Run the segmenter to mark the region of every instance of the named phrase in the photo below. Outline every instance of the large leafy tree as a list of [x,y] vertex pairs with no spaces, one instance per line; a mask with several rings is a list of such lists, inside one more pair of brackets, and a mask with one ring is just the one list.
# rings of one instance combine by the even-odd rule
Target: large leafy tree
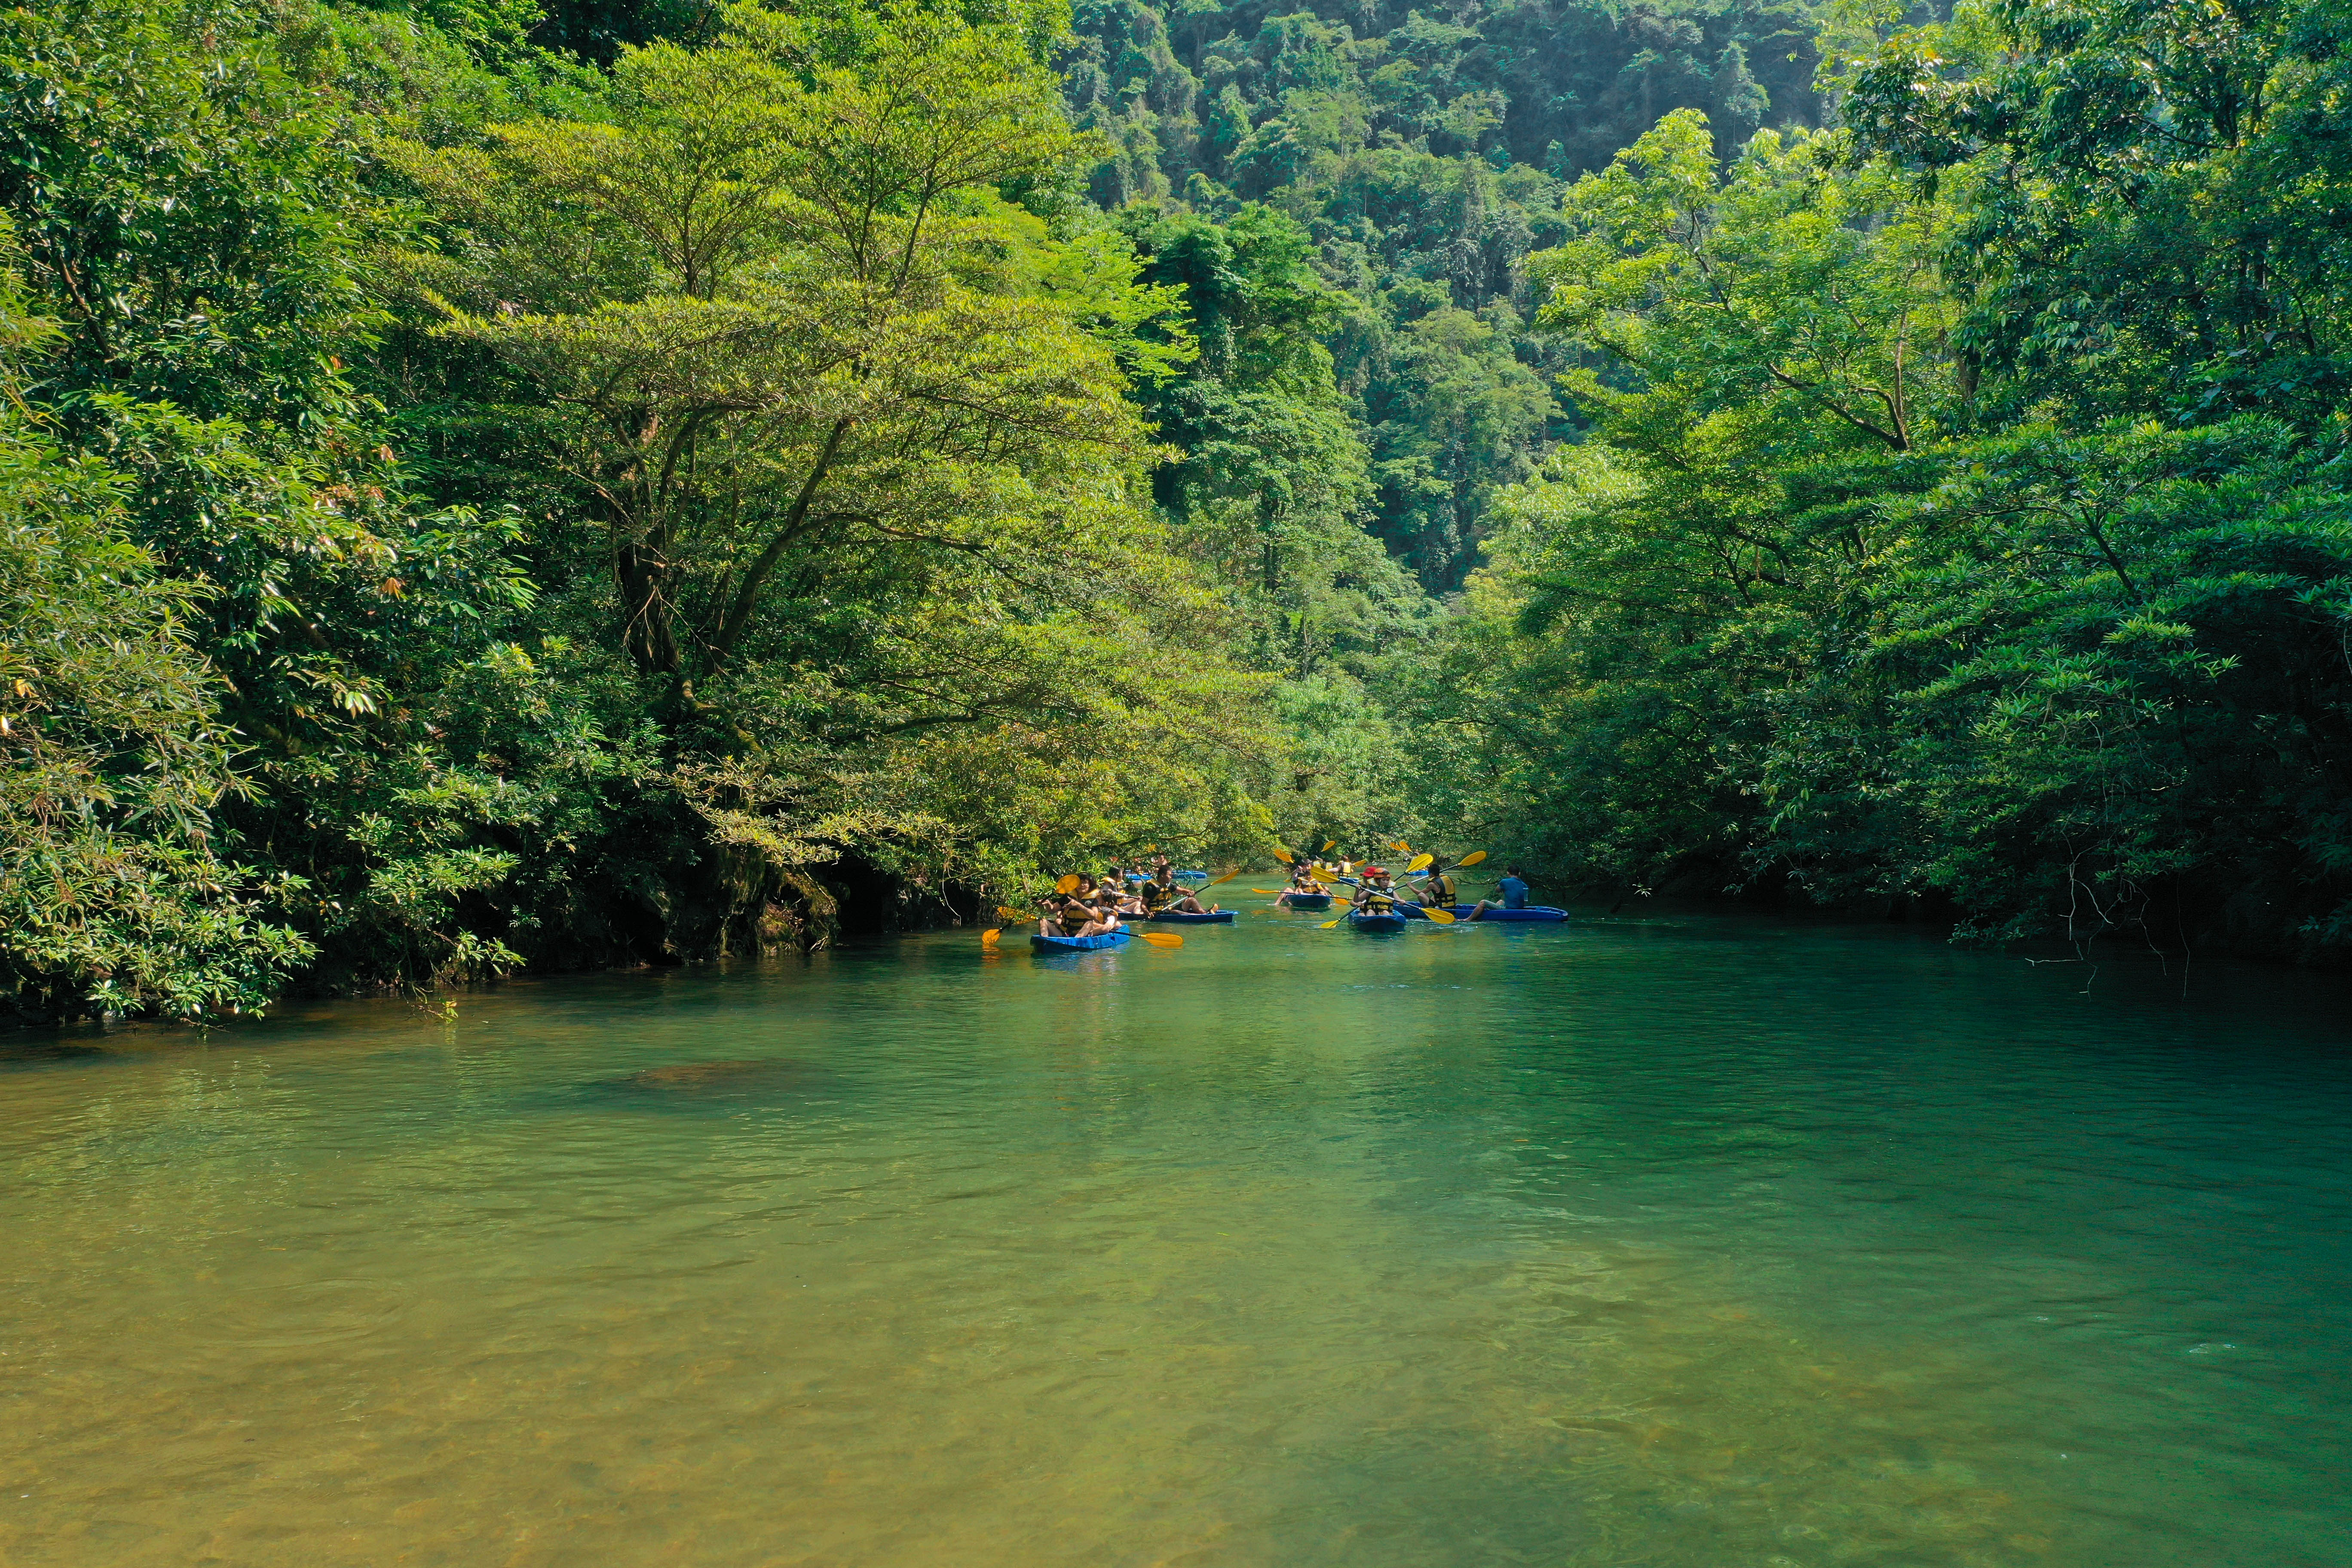
[[271,920],[264,879],[232,858],[215,809],[238,785],[230,767],[234,740],[217,712],[219,684],[190,636],[203,593],[159,575],[153,556],[121,536],[128,478],[94,458],[64,451],[46,418],[25,402],[18,367],[56,342],[57,325],[27,312],[15,271],[0,271],[0,1012],[43,1019],[150,1010],[193,1018],[259,1006],[312,950],[296,932]]
[[1857,661],[1869,626],[1854,597],[1895,538],[1855,498],[1915,486],[1933,468],[1916,450],[1947,425],[1954,402],[1948,303],[1935,268],[1940,216],[1879,169],[1842,174],[1838,138],[1760,134],[1724,170],[1702,117],[1679,111],[1567,195],[1570,240],[1531,263],[1551,289],[1538,323],[1592,356],[1565,378],[1596,439],[1565,450],[1504,503],[1510,521],[1495,541],[1496,569],[1474,584],[1472,626],[1456,639],[1421,712],[1474,741],[1477,761],[1448,809],[1545,824],[1544,851],[1588,875],[1736,880],[1768,804],[1764,767],[1776,736],[1807,713],[1876,701]]
[[[487,347],[560,410],[553,455],[572,479],[572,513],[601,540],[572,553],[563,602],[618,647],[668,735],[683,797],[749,865],[743,896],[840,855],[973,878],[1040,836],[1108,849],[1128,836],[1253,835],[1235,784],[1212,778],[1253,752],[1213,648],[1223,619],[1163,548],[1140,501],[1150,435],[1124,395],[1130,375],[1166,375],[1192,348],[1183,331],[1139,332],[1176,308],[1171,290],[1138,284],[1139,261],[1114,230],[1046,218],[1006,194],[1051,189],[1080,153],[1023,28],[911,10],[814,21],[739,6],[709,48],[656,44],[620,58],[608,121],[536,121],[496,127],[484,146],[394,154],[451,224],[445,245],[399,260],[419,297],[445,310],[448,337]],[[1018,812],[990,808],[981,757]]]

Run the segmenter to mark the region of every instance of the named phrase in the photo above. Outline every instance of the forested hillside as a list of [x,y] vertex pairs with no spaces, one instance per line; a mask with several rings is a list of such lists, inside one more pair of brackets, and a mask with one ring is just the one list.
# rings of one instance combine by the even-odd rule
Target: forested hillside
[[2104,932],[2324,958],[2352,936],[2352,545],[2345,512],[2345,162],[2333,13],[2315,4],[1969,5],[1941,22],[1780,6],[1355,8],[704,5],[700,0],[68,0],[0,15],[0,967],[16,1016],[208,1015],[302,987],[432,987],[538,966],[684,961],[988,912],[1048,871],[1154,845],[1229,862],[1300,839],[1433,833],[1523,855],[1559,882],[1772,891],[1942,912],[1978,936]]
[[1812,14],[1803,5],[1607,6],[1570,4],[1441,6],[1192,5],[1162,10],[1127,1],[1078,7],[1065,89],[1076,123],[1100,132],[1115,152],[1093,171],[1089,194],[1107,209],[1170,205],[1223,222],[1261,205],[1291,220],[1311,238],[1317,268],[1342,295],[1342,310],[1323,335],[1334,353],[1334,374],[1365,447],[1372,531],[1436,594],[1457,589],[1476,558],[1496,496],[1573,427],[1550,380],[1566,356],[1528,330],[1538,295],[1526,259],[1563,237],[1558,207],[1564,183],[1603,164],[1672,109],[1698,108],[1734,142],[1760,124],[1803,125],[1814,121]]

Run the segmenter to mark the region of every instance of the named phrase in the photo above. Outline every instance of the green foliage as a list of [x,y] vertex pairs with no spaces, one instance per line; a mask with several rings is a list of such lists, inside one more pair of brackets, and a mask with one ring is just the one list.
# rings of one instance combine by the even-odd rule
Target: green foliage
[[2344,321],[2334,240],[2336,154],[2316,132],[2334,72],[2320,9],[2189,12],[2101,1],[2063,7],[1992,5],[1925,29],[1843,35],[1832,60],[1851,128],[1822,136],[1759,134],[1726,171],[1696,116],[1670,115],[1617,162],[1565,194],[1565,241],[1528,264],[1550,289],[1537,323],[1591,356],[1565,379],[1594,437],[1505,500],[1510,522],[1420,700],[1433,731],[1468,745],[1474,765],[1430,807],[1494,823],[1564,869],[1596,879],[1696,889],[1784,882],[1826,900],[1935,898],[1975,937],[2132,931],[2166,948],[2215,937],[2273,952],[2338,949],[2352,933],[2344,584],[2352,580],[2336,385]]
[[[1705,107],[1744,133],[1767,118],[1803,125],[1813,114],[1808,28],[1798,14],[1755,6],[1612,9],[1546,3],[1443,13],[1374,5],[1337,15],[1201,4],[1172,11],[1121,0],[1079,6],[1066,90],[1078,123],[1100,132],[1108,145],[1091,188],[1103,205],[1183,204],[1194,220],[1259,224],[1253,203],[1288,216],[1307,236],[1312,263],[1349,307],[1321,328],[1373,481],[1368,527],[1431,593],[1453,592],[1478,562],[1500,489],[1526,479],[1565,426],[1547,383],[1570,358],[1526,330],[1535,302],[1525,258],[1559,230],[1555,208],[1563,178],[1601,163],[1677,104]],[[1192,451],[1181,420],[1164,426],[1171,438]]]
[[233,789],[232,739],[216,712],[215,679],[189,634],[203,593],[159,577],[152,556],[121,536],[127,478],[91,457],[68,455],[23,402],[13,367],[55,338],[55,325],[25,313],[15,273],[0,273],[0,1009],[41,1020],[152,1010],[190,1018],[258,1007],[311,951],[300,937],[269,917],[270,895],[299,885],[225,861],[214,806]]

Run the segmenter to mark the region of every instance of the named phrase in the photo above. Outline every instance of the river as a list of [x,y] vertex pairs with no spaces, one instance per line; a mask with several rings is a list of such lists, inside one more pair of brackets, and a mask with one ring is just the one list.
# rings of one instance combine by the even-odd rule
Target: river
[[2149,965],[2034,966],[1905,932],[1701,914],[1360,937],[1257,910],[1183,946],[1047,961],[955,932],[765,965],[521,983],[467,1001],[454,1023],[395,1003],[313,1005],[209,1036],[142,1029],[16,1046],[0,1067],[0,1561],[24,1565],[1392,1565],[2342,1568],[2352,1557],[2352,1073],[2342,986],[2305,976],[2216,971],[2183,1000]]

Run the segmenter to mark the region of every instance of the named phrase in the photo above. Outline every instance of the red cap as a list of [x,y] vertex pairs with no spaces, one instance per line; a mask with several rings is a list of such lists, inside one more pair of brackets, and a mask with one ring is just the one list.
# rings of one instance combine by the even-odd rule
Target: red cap
[[1364,868],[1366,876],[1380,875],[1386,875],[1385,869],[1379,866],[1370,866]]

